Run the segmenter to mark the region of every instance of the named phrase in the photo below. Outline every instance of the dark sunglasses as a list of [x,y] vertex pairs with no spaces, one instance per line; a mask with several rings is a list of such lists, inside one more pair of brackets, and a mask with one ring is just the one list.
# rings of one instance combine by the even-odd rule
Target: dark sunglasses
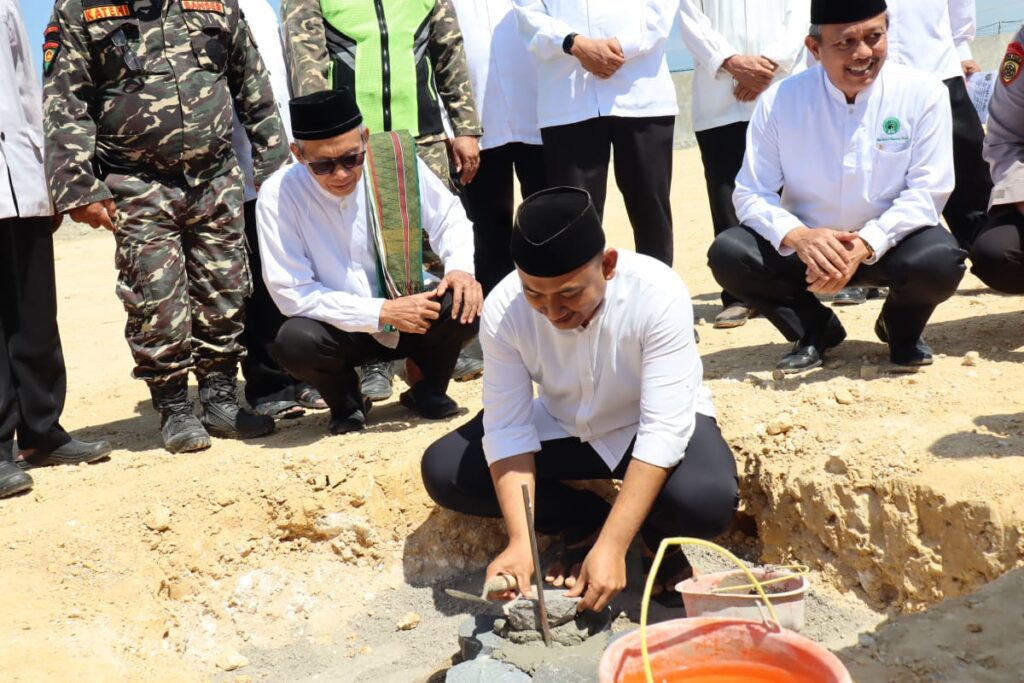
[[134,72],[138,72],[142,70],[142,65],[137,55],[132,48],[128,46],[128,41],[123,29],[119,29],[112,34],[111,39],[113,44],[122,55],[125,64],[130,71]]
[[313,173],[321,176],[333,174],[339,166],[349,171],[356,169],[364,164],[366,154],[365,150],[357,153],[334,158],[306,162]]

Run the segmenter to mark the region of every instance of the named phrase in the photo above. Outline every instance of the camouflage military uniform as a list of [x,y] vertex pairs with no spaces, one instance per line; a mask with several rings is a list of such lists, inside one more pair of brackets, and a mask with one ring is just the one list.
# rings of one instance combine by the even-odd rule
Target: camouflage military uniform
[[185,377],[192,366],[200,376],[220,369],[231,374],[244,351],[238,339],[243,327],[243,300],[251,286],[242,221],[243,193],[241,175],[231,146],[233,105],[253,143],[257,183],[267,177],[285,161],[287,154],[269,80],[235,0],[57,0],[44,47],[45,97],[44,112],[48,144],[48,170],[56,209],[63,212],[111,197],[119,208],[115,228],[118,293],[128,315],[126,336],[136,362],[135,375],[158,387]]
[[[293,94],[297,96],[345,85],[353,88],[370,132],[407,129],[415,136],[420,158],[453,189],[445,132],[440,123],[439,97],[456,136],[481,136],[482,132],[472,91],[461,33],[455,11],[450,0],[344,0],[352,9],[346,17],[381,10],[371,18],[394,19],[420,2],[430,16],[420,28],[423,35],[395,36],[396,25],[389,23],[388,46],[410,46],[417,55],[425,50],[432,78],[419,79],[414,93],[404,92],[397,88],[384,96],[389,99],[417,98],[422,104],[419,116],[379,114],[380,105],[366,92],[380,87],[380,80],[373,71],[367,71],[356,65],[356,54],[366,54],[359,42],[358,29],[347,31],[325,21],[326,0],[282,0],[282,9],[286,57]],[[351,76],[341,76],[344,63],[351,66]],[[378,34],[365,43],[382,43]],[[356,74],[374,73],[372,78],[360,79]],[[383,72],[393,78],[394,71],[384,67]],[[437,121],[429,110],[431,103],[436,111]]]

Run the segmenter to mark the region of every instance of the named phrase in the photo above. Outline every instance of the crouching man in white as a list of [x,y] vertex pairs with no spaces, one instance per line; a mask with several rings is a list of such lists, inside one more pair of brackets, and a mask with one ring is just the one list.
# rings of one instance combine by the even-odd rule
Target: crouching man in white
[[821,64],[771,87],[759,100],[750,125],[745,160],[737,180],[734,200],[740,225],[721,234],[712,245],[707,258],[717,281],[730,293],[758,308],[795,345],[777,366],[784,372],[798,372],[820,365],[825,351],[841,343],[847,334],[835,314],[819,302],[815,294],[835,294],[848,285],[891,288],[875,327],[876,336],[888,345],[892,363],[913,366],[932,363],[932,351],[920,337],[935,307],[953,295],[963,275],[965,254],[938,220],[954,185],[950,103],[942,82],[928,73],[887,62],[887,20],[885,0],[813,0],[811,34],[805,43]]
[[[445,393],[461,347],[475,334],[483,299],[481,285],[473,278],[473,229],[459,201],[416,156],[413,138],[405,131],[368,135],[352,92],[344,89],[314,93],[290,101],[293,138],[292,152],[300,163],[277,171],[260,189],[257,215],[264,276],[270,295],[288,320],[280,327],[274,347],[280,363],[292,376],[317,388],[331,411],[330,433],[339,434],[363,429],[370,402],[362,396],[355,368],[371,362],[409,358],[408,390],[401,395],[401,403],[427,419],[440,419],[457,413],[458,405]],[[423,272],[422,230],[446,267],[440,283]]]
[[[422,463],[423,483],[433,499],[446,508],[477,516],[504,517],[510,539],[507,549],[489,565],[488,579],[500,574],[513,575],[526,593],[533,564],[520,486],[526,484],[535,491],[537,531],[563,534],[562,554],[546,578],[583,598],[578,608],[601,610],[626,584],[625,552],[638,531],[650,554],[666,536],[713,537],[729,527],[738,501],[735,458],[718,428],[693,335],[692,303],[685,285],[669,267],[650,257],[605,247],[604,231],[587,191],[561,187],[534,194],[521,205],[515,220],[510,250],[518,271],[507,276],[487,298],[480,335],[485,364],[482,414],[427,448]],[[677,550],[666,557],[656,581],[659,601],[681,603],[672,586],[691,575],[684,555]],[[593,493],[568,487],[565,480],[624,479],[613,507]]]

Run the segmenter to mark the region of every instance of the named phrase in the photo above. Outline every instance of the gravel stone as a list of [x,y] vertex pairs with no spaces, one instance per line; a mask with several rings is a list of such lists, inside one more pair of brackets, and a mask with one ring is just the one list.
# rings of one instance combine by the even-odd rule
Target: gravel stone
[[464,662],[448,670],[445,680],[446,683],[528,683],[532,680],[530,676],[509,664],[483,657],[470,661]]

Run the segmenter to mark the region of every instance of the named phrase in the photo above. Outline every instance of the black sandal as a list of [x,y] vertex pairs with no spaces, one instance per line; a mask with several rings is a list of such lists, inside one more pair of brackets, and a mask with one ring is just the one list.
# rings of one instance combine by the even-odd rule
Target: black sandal
[[328,407],[326,403],[317,389],[310,385],[301,385],[297,388],[296,395],[296,402],[303,408],[315,410],[322,410]]
[[259,415],[268,416],[278,420],[299,418],[304,415],[304,410],[297,402],[288,400],[272,400],[258,403],[252,406],[253,412]]
[[[655,580],[655,586],[660,586],[662,590],[657,594],[652,594],[652,599],[667,608],[679,608],[683,606],[682,594],[673,588],[666,587],[668,581],[672,580],[678,583],[693,576],[693,568],[682,550],[675,548],[666,552],[659,567]],[[649,574],[653,564],[654,557],[644,556],[642,560],[642,565],[645,575]]]
[[[570,573],[575,566],[581,565],[593,547],[594,542],[590,542],[578,541],[572,542],[562,539],[561,546],[555,561],[561,564],[563,579],[569,578]],[[545,570],[545,576],[553,573]],[[564,581],[560,588],[566,588]],[[545,583],[550,583],[554,586],[553,582],[547,582],[545,577]],[[582,545],[575,545],[580,542]]]

